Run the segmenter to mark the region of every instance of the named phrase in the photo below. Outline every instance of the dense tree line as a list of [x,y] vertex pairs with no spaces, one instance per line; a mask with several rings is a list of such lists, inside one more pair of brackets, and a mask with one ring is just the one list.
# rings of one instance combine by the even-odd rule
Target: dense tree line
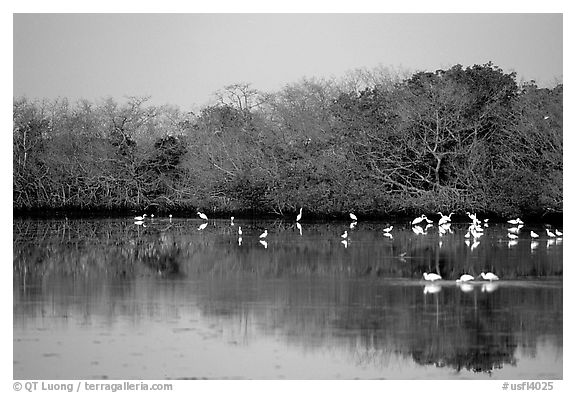
[[384,69],[356,70],[340,80],[303,80],[271,93],[258,92],[247,84],[228,85],[216,94],[217,102],[194,113],[167,106],[150,106],[145,98],[133,97],[121,104],[111,99],[96,103],[83,100],[71,104],[67,99],[33,101],[23,98],[14,98],[13,149],[13,206],[16,211],[35,209],[94,209],[165,212],[201,209],[218,213],[292,214],[302,205],[308,214],[336,215],[351,211],[375,215],[444,210],[473,211],[496,215],[562,213],[562,113],[563,85],[541,89],[533,82],[518,84],[515,73],[506,73],[491,63],[464,68],[459,65],[443,70],[400,76]]

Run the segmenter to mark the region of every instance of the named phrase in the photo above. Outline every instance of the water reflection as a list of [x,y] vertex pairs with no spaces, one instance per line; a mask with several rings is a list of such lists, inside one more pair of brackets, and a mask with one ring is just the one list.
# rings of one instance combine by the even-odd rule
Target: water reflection
[[[394,224],[393,238],[384,238],[379,224],[359,223],[343,241],[340,236],[345,225],[302,223],[304,234],[292,223],[236,220],[244,232],[241,238],[228,221],[209,221],[201,232],[196,229],[200,220],[156,219],[145,227],[120,220],[14,221],[14,378],[131,378],[355,378],[536,378],[527,363],[536,360],[545,378],[562,378],[562,244],[533,248],[529,234],[520,231],[517,247],[508,248],[505,227],[490,226],[474,249],[465,244],[466,225],[452,224],[453,233],[443,232],[441,246],[435,227],[417,236],[408,225]],[[463,272],[476,276],[487,270],[498,272],[501,282],[454,282]],[[421,278],[424,271],[439,272],[445,280],[425,284]],[[249,353],[266,360],[253,366],[238,366]],[[307,360],[327,366],[306,368]],[[266,226],[269,234],[265,241],[258,238]],[[147,350],[159,356],[141,356]]]

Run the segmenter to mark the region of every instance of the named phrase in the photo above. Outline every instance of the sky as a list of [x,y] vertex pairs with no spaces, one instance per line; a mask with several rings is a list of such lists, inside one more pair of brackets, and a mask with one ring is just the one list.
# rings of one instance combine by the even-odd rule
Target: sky
[[519,80],[535,80],[541,87],[550,87],[563,80],[563,17],[561,13],[505,14],[387,14],[381,13],[289,14],[19,14],[13,15],[13,95],[34,98],[66,97],[73,100],[83,98],[94,100],[110,97],[120,100],[128,96],[150,96],[153,104],[172,104],[188,110],[214,101],[214,92],[232,83],[251,83],[255,89],[272,92],[306,77],[340,77],[354,68],[371,68],[381,65],[397,70],[432,71],[458,64],[468,66],[491,61],[506,72],[516,71]]

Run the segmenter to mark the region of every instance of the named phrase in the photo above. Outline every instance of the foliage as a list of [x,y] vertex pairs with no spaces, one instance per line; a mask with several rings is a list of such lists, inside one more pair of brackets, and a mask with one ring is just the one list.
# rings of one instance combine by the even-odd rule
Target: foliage
[[472,210],[505,216],[518,213],[539,214],[562,211],[562,131],[563,85],[547,90],[532,82],[517,86],[515,73],[506,73],[491,63],[464,68],[460,65],[433,72],[419,72],[400,78],[381,68],[372,72],[356,70],[343,81],[306,79],[264,95],[246,84],[230,85],[215,93],[219,101],[196,114],[180,112],[179,108],[147,105],[147,98],[131,97],[122,104],[109,99],[96,103],[82,100],[72,104],[66,100],[44,101],[14,100],[13,151],[13,200],[15,209],[71,208],[164,211],[171,209],[206,209],[214,213],[241,212],[291,214],[303,206],[309,215],[342,215],[351,210],[363,214],[386,214],[420,211],[454,210],[461,212]]

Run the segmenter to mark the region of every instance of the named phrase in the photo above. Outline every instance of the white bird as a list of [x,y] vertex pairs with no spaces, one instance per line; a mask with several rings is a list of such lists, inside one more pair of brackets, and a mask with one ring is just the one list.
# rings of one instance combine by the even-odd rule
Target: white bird
[[243,233],[240,225],[238,228],[238,234],[240,237]]
[[152,215],[149,217],[154,218],[154,214],[150,214]]
[[234,216],[231,216],[230,221],[231,219],[231,224],[229,225],[234,226]]
[[441,278],[441,276],[437,274],[433,273],[429,273],[425,272],[423,275],[424,279],[428,281],[433,281],[440,280]]
[[446,216],[442,214],[444,213],[438,212],[439,215],[441,215],[441,217],[438,223],[440,225],[442,225],[446,223],[451,221],[451,215],[455,214],[453,212]]
[[346,239],[348,237],[348,233],[347,230],[340,236],[344,239]]
[[530,234],[531,238],[538,238],[539,236],[538,234],[532,231],[530,231]]
[[266,228],[265,230],[260,236],[259,234],[259,238],[263,239],[267,237],[268,233]]
[[550,118],[550,116],[544,116],[544,120],[546,120]]
[[383,231],[387,233],[389,233],[393,228],[393,226],[390,226],[383,229]]
[[480,225],[481,223],[479,219],[478,221],[476,214],[473,214],[469,212],[465,212],[472,221],[474,225]]
[[357,216],[353,213],[349,213],[350,218],[354,221],[357,221]]
[[510,233],[507,234],[508,238],[513,239],[517,239],[518,237],[517,235]]
[[485,280],[493,281],[494,280],[499,280],[499,277],[496,275],[490,272],[486,273],[482,272],[481,275],[481,277]]
[[472,275],[466,274],[462,274],[459,279],[456,280],[456,282],[465,282],[469,281],[474,280],[474,277]]
[[172,218],[173,217],[172,214],[169,214],[169,218]]
[[556,235],[559,236],[563,236],[563,232],[560,231],[556,229],[555,232]]
[[134,220],[137,221],[143,221],[147,215],[145,214],[141,215],[143,216],[138,216],[134,217]]
[[302,219],[302,209],[301,207],[298,216],[297,214],[296,220],[297,222],[300,221],[301,217]]
[[416,225],[422,222],[426,217],[423,213],[421,216],[414,219],[411,224],[414,225]]
[[525,223],[519,218],[515,218],[517,219],[512,219],[507,221],[508,223],[516,225],[517,224],[521,224]]
[[351,228],[349,229],[354,229],[357,224],[357,221],[352,221],[354,222],[351,222],[349,226]]
[[197,212],[197,213],[201,219],[208,220],[208,218],[205,214],[201,212]]
[[557,236],[547,228],[546,227],[546,232],[548,236],[549,237],[553,238]]

